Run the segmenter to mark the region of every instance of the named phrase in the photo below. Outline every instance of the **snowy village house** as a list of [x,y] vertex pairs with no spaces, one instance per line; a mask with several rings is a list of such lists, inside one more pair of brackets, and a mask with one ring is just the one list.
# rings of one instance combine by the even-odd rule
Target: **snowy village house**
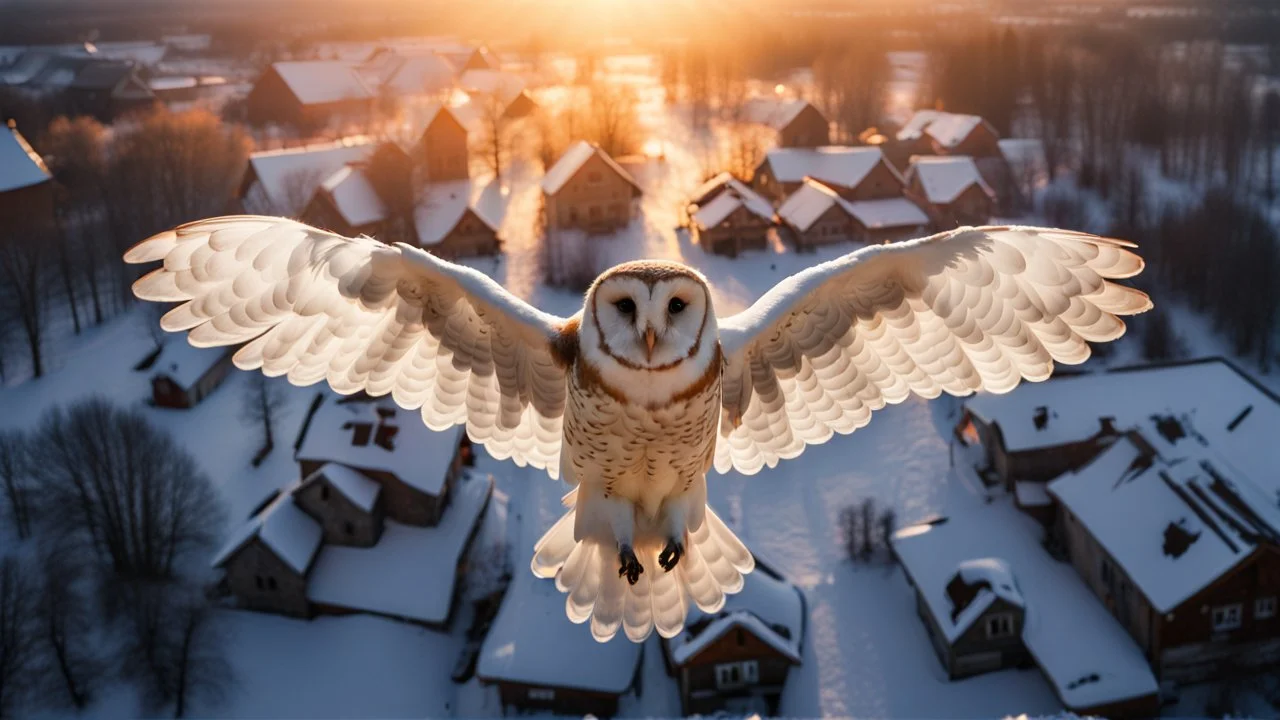
[[828,145],[829,140],[829,121],[813,104],[803,100],[782,101],[771,98],[752,98],[744,104],[742,115],[745,121],[768,128],[774,135],[771,144],[779,147],[812,148]]
[[776,148],[769,151],[753,173],[751,184],[756,191],[775,202],[780,202],[801,187],[805,178],[811,178],[833,189],[843,198],[854,201],[892,198],[902,196],[904,184],[903,177],[887,162],[880,148],[830,146],[818,148]]
[[224,381],[232,367],[232,352],[226,347],[198,348],[190,345],[184,337],[174,337],[168,339],[153,359],[150,368],[152,375],[152,403],[158,407],[181,408],[191,408],[198,404]]
[[907,147],[910,155],[960,155],[978,158],[985,157],[999,157],[1001,153],[998,144],[999,134],[990,123],[978,115],[952,113],[935,110],[918,110],[896,135],[898,143]]
[[807,613],[803,593],[757,557],[756,569],[745,577],[742,591],[726,597],[725,605],[718,613],[706,614],[695,609],[687,619],[685,629],[677,636],[662,641],[667,670],[677,679],[684,715],[709,715],[721,712],[775,716],[779,713],[779,701],[791,668],[801,664]]
[[[24,93],[42,97],[55,96],[76,114],[90,114],[105,123],[126,113],[148,107],[155,102],[155,96],[140,75],[143,65],[127,54],[102,53],[93,45],[88,43],[76,49],[32,48],[22,53],[0,76],[0,84],[13,87]],[[144,50],[157,49],[162,56],[164,46],[146,46]]]
[[430,184],[420,194],[415,205],[414,226],[416,245],[436,255],[448,259],[497,255],[501,249],[500,231],[505,211],[506,200],[499,181],[494,180],[484,185],[466,179],[456,181]]
[[468,129],[450,108],[439,103],[433,103],[426,112],[426,119],[423,130],[411,151],[423,181],[432,182],[467,179],[469,175]]
[[544,201],[544,212],[550,229],[580,229],[592,233],[610,233],[627,226],[634,217],[636,200],[641,194],[641,188],[631,175],[599,147],[586,141],[579,141],[568,149],[546,173],[541,184]]
[[290,216],[299,216],[322,183],[349,164],[361,162],[368,159],[377,145],[364,139],[356,141],[342,141],[314,144],[301,147],[255,152],[251,154],[237,194],[242,210],[249,213]]
[[389,243],[409,240],[410,230],[408,216],[397,217],[397,211],[407,213],[412,204],[413,160],[400,146],[392,142],[378,143],[367,158],[350,162],[322,180],[299,218],[305,222],[350,237],[365,234]]
[[705,251],[735,257],[746,249],[765,249],[768,244],[768,232],[774,225],[773,205],[728,173],[721,173],[702,184],[695,192],[689,209],[691,216],[691,229],[695,240]]
[[247,97],[247,119],[255,125],[275,124],[293,127],[305,133],[336,124],[367,122],[371,118],[377,98],[376,90],[366,83],[352,64],[339,61],[293,61],[272,63],[258,79]]
[[936,228],[941,230],[967,225],[981,225],[989,221],[995,211],[996,203],[995,193],[983,177],[973,159],[966,156],[923,156],[912,158],[906,177],[909,195],[924,204]]
[[514,120],[526,117],[536,111],[538,106],[528,91],[526,81],[517,74],[494,69],[473,69],[464,71],[458,78],[458,87],[466,93],[473,108],[472,112],[479,112],[486,115],[497,110],[502,120]]
[[929,223],[928,217],[915,203],[904,197],[851,201],[841,197],[836,190],[807,177],[798,189],[778,208],[777,215],[788,231],[787,235],[798,250],[803,251],[836,242],[853,241],[871,244],[918,237],[923,234]]
[[42,158],[31,147],[11,120],[7,125],[0,127],[0,220],[7,229],[14,230],[36,227],[48,227],[53,221],[53,179]]

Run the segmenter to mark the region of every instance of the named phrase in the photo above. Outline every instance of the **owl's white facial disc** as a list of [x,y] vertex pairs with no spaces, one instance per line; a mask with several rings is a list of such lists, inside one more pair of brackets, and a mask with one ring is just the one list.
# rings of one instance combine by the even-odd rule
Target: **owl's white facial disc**
[[692,358],[704,340],[709,304],[706,287],[691,276],[675,275],[653,281],[634,275],[618,274],[601,280],[589,300],[604,353],[623,366],[635,370],[662,370],[671,369]]

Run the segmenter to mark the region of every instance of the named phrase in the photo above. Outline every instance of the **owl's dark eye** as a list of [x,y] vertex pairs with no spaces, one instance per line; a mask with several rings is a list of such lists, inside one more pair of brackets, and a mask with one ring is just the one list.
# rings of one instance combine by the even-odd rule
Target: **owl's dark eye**
[[614,302],[614,304],[618,311],[625,315],[629,315],[634,314],[636,307],[634,301],[630,298],[624,298]]
[[668,308],[669,312],[673,314],[677,314],[683,311],[687,305],[681,298],[673,298],[669,301]]

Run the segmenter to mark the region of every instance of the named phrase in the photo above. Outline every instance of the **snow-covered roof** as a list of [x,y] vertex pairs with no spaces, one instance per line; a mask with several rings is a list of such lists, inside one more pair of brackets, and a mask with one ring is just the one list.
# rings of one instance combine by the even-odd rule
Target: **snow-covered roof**
[[1280,540],[1280,510],[1269,495],[1215,452],[1188,419],[1166,416],[1144,422],[1139,437],[1123,436],[1090,463],[1051,482],[1047,489],[1086,527],[1159,613],[1169,612],[1225,574],[1252,553],[1260,539]]
[[277,496],[245,524],[236,531],[214,558],[213,567],[219,567],[255,537],[300,575],[305,575],[310,567],[322,540],[322,528],[317,521],[297,506],[293,499],[293,487],[281,491]]
[[476,673],[482,682],[510,682],[540,687],[576,689],[621,695],[631,687],[643,646],[619,637],[608,643],[597,643],[589,632],[573,625],[565,615],[565,599],[552,581],[537,578],[527,571],[516,571],[500,609],[482,645]]
[[1037,542],[1038,524],[1007,504],[986,506],[985,515],[954,517],[931,524],[910,526],[895,533],[893,547],[909,577],[922,594],[931,613],[944,628],[950,621],[951,606],[946,588],[967,561],[1000,557],[1005,567],[988,575],[989,563],[969,564],[970,577],[996,578],[993,588],[1006,584],[1005,571],[1017,578],[1016,590],[1025,610],[1022,640],[1069,709],[1082,709],[1157,694],[1157,683],[1147,661],[1133,639],[1079,578],[1070,564],[1055,561]]
[[453,82],[455,70],[448,60],[434,53],[428,52],[405,56],[383,81],[383,85],[397,93],[409,95],[439,92],[448,88]]
[[766,97],[749,99],[744,106],[744,119],[749,122],[765,125],[780,130],[789,125],[807,107],[812,105],[806,101],[797,99],[793,100],[782,100]]
[[154,91],[167,91],[194,88],[199,85],[199,80],[194,76],[186,75],[184,76],[169,76],[152,78],[147,83],[149,88]]
[[198,348],[189,344],[184,336],[179,335],[168,339],[163,346],[161,352],[152,365],[153,377],[166,377],[184,389],[191,388],[211,369],[227,356],[229,350],[224,347]]
[[483,185],[470,179],[430,184],[424,189],[415,207],[415,225],[420,246],[428,247],[440,243],[458,224],[469,208],[479,220],[496,233],[500,230],[505,213],[507,198],[497,180]]
[[514,99],[527,89],[527,82],[518,74],[487,68],[484,69],[470,69],[463,72],[458,79],[458,86],[468,93],[476,93],[494,96],[506,104]]
[[714,196],[727,187],[732,187],[736,189],[747,186],[739,181],[729,172],[723,171],[701,183],[691,194],[690,204],[700,206],[711,200]]
[[639,185],[633,177],[607,153],[592,143],[582,140],[571,145],[546,173],[540,185],[546,194],[554,195],[594,156],[598,155],[607,166],[640,191]]
[[[1014,576],[1007,562],[999,557],[968,557],[952,561],[946,567],[936,558],[932,542],[912,540],[919,535],[911,531],[930,526],[918,526],[901,531],[894,539],[894,549],[904,568],[924,597],[926,603],[948,642],[952,643],[962,636],[983,613],[999,598],[1012,605],[1025,608],[1025,603]],[[948,588],[957,580],[977,591],[959,598],[953,597]]]
[[[730,187],[697,210],[693,216],[694,223],[703,229],[715,227],[740,208],[744,208],[758,217],[771,221],[773,217],[773,207],[768,201],[747,188]],[[734,183],[739,184],[735,179]]]
[[357,227],[380,221],[386,218],[388,210],[365,172],[350,165],[346,165],[324,180],[321,186],[332,198],[335,207],[349,225]]
[[431,623],[443,623],[448,619],[453,601],[458,565],[489,500],[494,478],[485,474],[464,471],[453,488],[454,494],[439,523],[432,527],[417,527],[386,520],[377,544],[371,547],[351,547],[329,544],[321,550],[308,581],[307,595],[312,602]]
[[972,185],[976,185],[989,195],[995,194],[982,177],[973,158],[966,156],[917,156],[912,158],[907,177],[919,176],[923,190],[928,201],[935,204],[946,204],[954,201]]
[[353,469],[336,463],[325,463],[302,482],[303,486],[324,480],[355,505],[365,512],[371,511],[374,507],[381,490],[381,485]]
[[0,125],[0,192],[6,192],[32,186],[49,180],[51,176],[42,158],[31,147],[15,126]]
[[419,413],[401,408],[388,397],[368,399],[356,397],[340,398],[329,396],[320,406],[308,425],[305,436],[296,454],[297,459],[340,463],[357,469],[388,472],[410,486],[430,495],[437,495],[441,492],[447,472],[463,436],[464,426],[456,425],[443,432],[432,431],[423,423]]
[[799,589],[771,568],[758,562],[756,570],[745,576],[742,591],[727,596],[724,608],[715,613],[708,614],[694,608],[686,620],[685,628],[680,634],[666,641],[674,664],[682,666],[734,628],[744,628],[794,663],[801,663],[804,622],[804,605]]
[[824,214],[833,207],[839,207],[846,212],[848,211],[838,194],[830,188],[809,178],[805,178],[800,187],[787,198],[778,209],[777,213],[780,218],[800,232],[805,232]]
[[923,134],[928,125],[941,116],[946,114],[941,111],[924,109],[926,110],[918,110],[898,132],[896,136],[899,141],[908,141],[917,139]]
[[848,212],[865,227],[872,229],[911,227],[928,225],[928,216],[913,202],[905,197],[857,201],[843,201]]
[[301,211],[301,207],[291,208],[289,203],[298,202],[304,203],[321,183],[349,163],[366,159],[377,146],[366,137],[352,140],[252,153],[249,162],[265,197],[265,207],[253,207],[252,211],[276,214]]
[[781,183],[797,183],[809,177],[827,184],[847,188],[856,187],[877,165],[885,162],[881,149],[877,147],[826,146],[817,148],[777,148],[769,150],[763,163],[768,163],[776,180]]
[[300,102],[305,105],[319,104],[356,99],[366,100],[374,98],[376,94],[361,78],[354,65],[344,61],[314,60],[277,62],[272,66]]
[[926,126],[925,132],[945,148],[953,148],[960,144],[975,129],[985,122],[982,118],[977,115],[942,113]]
[[[1273,497],[1280,497],[1280,475],[1273,470],[1280,466],[1280,443],[1274,442],[1275,428],[1280,427],[1280,401],[1224,359],[1213,358],[1168,365],[1115,370],[1109,372],[1055,377],[1043,383],[1022,384],[1016,391],[1001,395],[980,392],[964,401],[966,409],[986,422],[999,424],[1006,451],[1013,452],[1080,442],[1098,434],[1101,418],[1113,418],[1113,424],[1121,430],[1138,426],[1154,414],[1189,415],[1196,430],[1222,456],[1231,458],[1232,465],[1258,483],[1266,483],[1263,490]],[[1043,415],[1044,422],[1037,426],[1037,415]]]

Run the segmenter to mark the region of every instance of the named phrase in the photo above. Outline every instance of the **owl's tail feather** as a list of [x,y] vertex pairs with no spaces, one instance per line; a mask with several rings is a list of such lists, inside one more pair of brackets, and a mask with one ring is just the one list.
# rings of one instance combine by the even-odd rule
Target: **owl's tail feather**
[[530,569],[541,578],[554,578],[557,589],[566,594],[566,614],[573,623],[590,623],[593,637],[603,643],[613,638],[621,626],[629,640],[640,643],[656,628],[662,637],[673,637],[681,631],[692,605],[707,613],[716,613],[724,606],[725,596],[742,590],[745,575],[754,568],[754,558],[738,538],[709,507],[702,526],[687,534],[685,553],[674,570],[666,573],[657,562],[663,546],[653,542],[638,542],[635,551],[644,571],[634,586],[618,574],[619,562],[617,547],[591,538],[575,541],[573,535],[575,510],[571,509],[537,542]]

